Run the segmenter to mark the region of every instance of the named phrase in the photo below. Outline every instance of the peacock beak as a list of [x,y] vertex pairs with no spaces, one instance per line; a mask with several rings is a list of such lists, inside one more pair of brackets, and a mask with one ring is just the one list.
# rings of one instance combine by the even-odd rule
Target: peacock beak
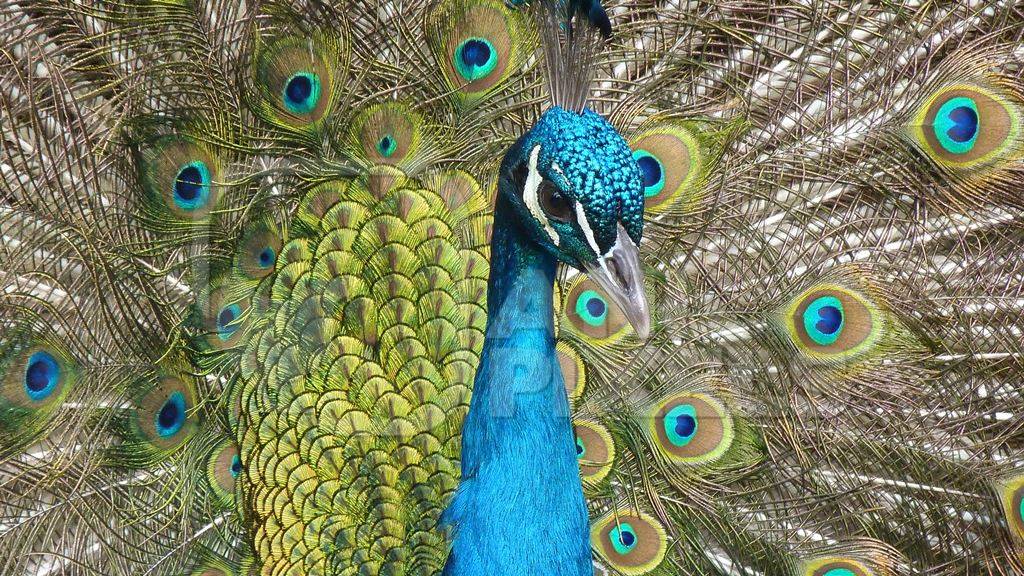
[[623,226],[619,223],[616,242],[608,252],[594,261],[584,263],[584,268],[589,277],[600,285],[625,316],[641,340],[646,340],[650,333],[650,315],[644,285],[644,278],[637,246],[629,236]]

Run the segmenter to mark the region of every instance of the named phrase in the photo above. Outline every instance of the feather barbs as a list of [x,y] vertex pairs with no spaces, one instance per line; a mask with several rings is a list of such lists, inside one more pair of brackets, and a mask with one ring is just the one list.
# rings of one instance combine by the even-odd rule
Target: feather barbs
[[574,432],[577,458],[580,468],[580,474],[585,487],[591,487],[598,484],[607,477],[613,466],[615,458],[615,445],[610,433],[604,426],[597,422],[590,420],[574,420]]
[[427,24],[427,37],[446,82],[456,90],[463,103],[471,104],[498,88],[522,67],[524,59],[531,51],[532,42],[527,19],[520,13],[509,9],[503,3],[489,0],[483,1],[450,0],[437,7]]
[[221,164],[218,157],[205,145],[187,136],[168,135],[159,138],[142,150],[140,162],[141,180],[147,196],[147,206],[151,209],[153,218],[162,220],[169,216],[175,220],[189,222],[204,221],[218,204],[221,182]]
[[665,529],[660,522],[644,512],[628,510],[616,510],[595,521],[591,531],[591,544],[598,555],[616,571],[627,576],[639,576],[653,571],[662,563],[668,550],[668,538]]
[[673,464],[695,466],[712,464],[722,458],[729,450],[735,438],[733,416],[723,403],[711,395],[698,392],[679,392],[665,397],[651,405],[646,416],[646,431],[654,447],[660,455]]
[[933,162],[946,169],[957,171],[973,169],[1017,159],[1024,155],[1024,143],[1022,139],[1022,112],[1024,106],[1019,98],[978,83],[952,83],[934,90],[918,107],[908,128],[914,142]]
[[261,46],[255,58],[254,80],[259,98],[255,109],[268,121],[283,128],[306,130],[314,128],[332,111],[336,98],[337,65],[343,60],[338,38],[319,32],[315,32],[305,37],[287,36],[271,40]]
[[812,360],[840,360],[858,357],[873,347],[884,335],[888,324],[885,311],[864,293],[836,283],[823,282],[806,289],[790,301],[782,313],[782,321],[791,342],[801,354]]

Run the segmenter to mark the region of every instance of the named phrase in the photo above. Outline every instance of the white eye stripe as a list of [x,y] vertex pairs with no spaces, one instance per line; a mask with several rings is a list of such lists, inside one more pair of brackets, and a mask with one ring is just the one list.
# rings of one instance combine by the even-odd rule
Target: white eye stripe
[[575,207],[577,223],[581,228],[588,243],[598,257],[602,255],[584,209],[581,202],[577,202]]
[[538,191],[543,178],[539,172],[537,167],[539,155],[541,148],[538,143],[531,151],[529,159],[527,177],[524,185],[523,196],[524,202],[535,219],[543,225],[545,231],[555,246],[559,245],[559,237],[540,205],[538,197]]
[[[575,202],[576,220],[582,231],[589,245],[593,250],[596,255],[601,256],[601,253],[591,226],[581,202]],[[559,175],[562,179],[568,182],[563,170],[557,162],[552,162],[551,167],[552,171]]]

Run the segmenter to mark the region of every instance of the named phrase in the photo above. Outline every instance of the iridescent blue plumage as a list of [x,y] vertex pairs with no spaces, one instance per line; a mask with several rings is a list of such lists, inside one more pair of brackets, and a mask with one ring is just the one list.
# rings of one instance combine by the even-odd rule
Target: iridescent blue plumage
[[209,196],[210,176],[208,167],[202,161],[194,161],[183,166],[178,173],[174,186],[173,198],[177,206],[183,210],[190,211],[203,208],[208,201]]
[[60,379],[60,368],[55,358],[47,352],[40,351],[33,354],[28,361],[24,380],[25,390],[30,399],[34,401],[41,401],[49,397],[57,387]]
[[[493,236],[486,336],[470,409],[463,426],[462,483],[443,520],[453,531],[453,548],[444,572],[450,576],[495,576],[529,574],[588,576],[592,573],[588,517],[578,472],[579,445],[574,440],[567,396],[555,349],[553,314],[553,284],[558,259],[580,268],[620,257],[616,249],[632,248],[633,260],[617,260],[620,307],[647,310],[641,289],[629,284],[637,279],[635,248],[642,232],[642,176],[625,142],[606,120],[589,110],[580,115],[553,107],[509,150],[502,165]],[[589,315],[607,314],[607,302],[591,298],[583,305]]]
[[311,112],[318,104],[321,90],[320,81],[316,74],[305,72],[300,72],[295,74],[286,82],[283,97],[286,108],[292,112],[304,114]]
[[187,407],[184,395],[179,391],[174,391],[167,399],[157,413],[155,421],[155,428],[160,437],[170,437],[180,431],[184,424],[186,419],[186,411]]
[[218,335],[222,340],[226,340],[232,336],[238,329],[236,321],[241,314],[241,310],[239,304],[230,304],[221,309],[217,316],[217,325]]

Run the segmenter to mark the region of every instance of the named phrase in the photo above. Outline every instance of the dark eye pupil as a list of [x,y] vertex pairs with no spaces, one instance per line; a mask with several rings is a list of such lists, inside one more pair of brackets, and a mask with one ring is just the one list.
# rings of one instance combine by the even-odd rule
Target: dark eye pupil
[[572,215],[572,207],[569,199],[558,190],[550,182],[544,181],[539,192],[542,207],[547,214],[554,219],[564,221],[570,219]]

